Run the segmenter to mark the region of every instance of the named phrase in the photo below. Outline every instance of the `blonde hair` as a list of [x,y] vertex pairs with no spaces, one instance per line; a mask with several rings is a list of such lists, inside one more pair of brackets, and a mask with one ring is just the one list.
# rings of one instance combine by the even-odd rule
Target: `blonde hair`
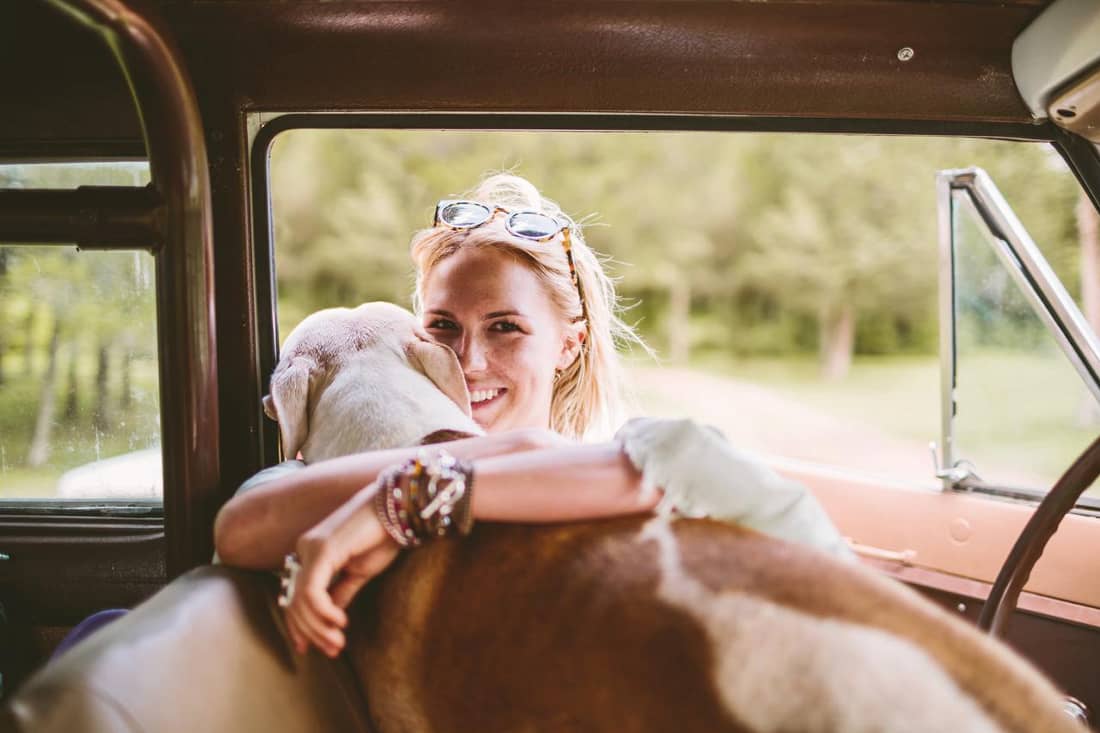
[[552,301],[566,322],[576,322],[587,316],[586,337],[577,359],[556,376],[551,400],[550,427],[565,436],[573,439],[609,437],[623,416],[625,398],[621,360],[617,348],[619,344],[633,343],[647,348],[635,331],[618,316],[619,307],[612,279],[605,273],[601,259],[585,242],[579,226],[552,201],[542,196],[536,187],[524,178],[511,174],[492,174],[462,198],[513,211],[526,210],[537,211],[569,223],[572,256],[584,303],[572,279],[561,236],[542,242],[502,234],[499,229],[486,227],[458,231],[444,226],[421,230],[413,236],[410,248],[416,271],[414,306],[418,314],[422,313],[424,281],[433,266],[462,247],[495,247],[511,254],[529,267],[546,287]]

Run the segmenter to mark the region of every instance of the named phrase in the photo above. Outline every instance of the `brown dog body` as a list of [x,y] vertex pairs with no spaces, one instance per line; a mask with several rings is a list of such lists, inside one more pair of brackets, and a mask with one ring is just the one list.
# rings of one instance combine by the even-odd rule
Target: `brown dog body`
[[[466,539],[436,541],[407,554],[357,600],[348,644],[379,733],[534,731],[725,731],[835,733],[1024,733],[1080,730],[1064,713],[1056,689],[1010,651],[901,585],[857,564],[714,520],[639,518],[552,526],[480,526]],[[443,438],[481,431],[468,418],[468,395],[455,354],[418,337],[412,314],[387,304],[369,304],[354,310],[336,309],[311,316],[289,336],[273,380],[269,409],[278,418],[286,452],[300,448],[308,460],[413,442],[413,436]],[[692,442],[710,434],[686,432],[679,438]]]
[[441,541],[411,553],[358,600],[349,651],[360,675],[379,733],[418,731],[469,733],[495,731],[832,731],[840,733],[934,731],[1077,731],[1051,685],[1010,651],[902,586],[866,568],[723,523],[646,517],[549,527],[482,526],[464,541]]

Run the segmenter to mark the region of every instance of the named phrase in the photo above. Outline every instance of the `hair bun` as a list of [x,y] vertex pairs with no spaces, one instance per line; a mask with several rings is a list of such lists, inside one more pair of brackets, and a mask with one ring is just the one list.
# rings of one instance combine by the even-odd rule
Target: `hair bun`
[[488,176],[467,196],[473,200],[504,208],[511,211],[524,210],[538,211],[553,216],[561,216],[561,209],[556,203],[542,196],[537,188],[529,181],[519,176],[509,173],[496,173]]

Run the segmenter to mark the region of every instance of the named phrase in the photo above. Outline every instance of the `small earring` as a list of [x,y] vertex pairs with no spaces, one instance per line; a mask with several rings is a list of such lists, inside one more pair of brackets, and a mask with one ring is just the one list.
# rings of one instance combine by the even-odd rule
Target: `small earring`
[[558,382],[562,375],[563,371],[563,370],[559,369],[555,369],[553,380],[554,383]]

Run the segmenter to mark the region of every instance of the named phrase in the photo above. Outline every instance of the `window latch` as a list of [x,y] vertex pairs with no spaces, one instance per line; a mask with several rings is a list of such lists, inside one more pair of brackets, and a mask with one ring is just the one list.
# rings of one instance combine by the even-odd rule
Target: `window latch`
[[935,478],[949,481],[953,486],[959,484],[968,479],[980,480],[971,462],[965,460],[961,460],[951,467],[943,467],[939,459],[938,446],[935,441],[931,441],[929,445]]

